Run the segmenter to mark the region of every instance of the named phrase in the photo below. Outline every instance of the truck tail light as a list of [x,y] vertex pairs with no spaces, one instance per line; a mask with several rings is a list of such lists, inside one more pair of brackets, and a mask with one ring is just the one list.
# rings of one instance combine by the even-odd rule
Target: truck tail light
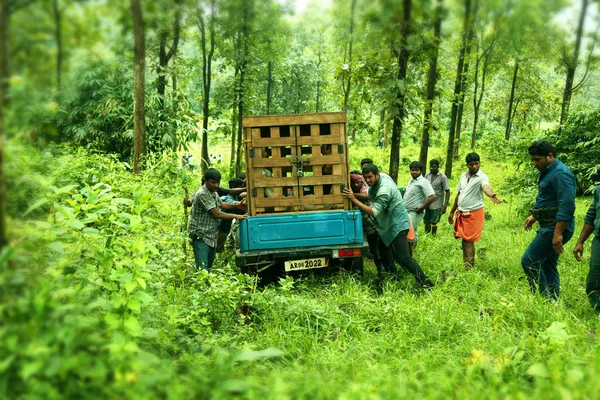
[[345,257],[352,257],[361,256],[362,254],[362,250],[359,248],[355,249],[348,249],[338,250],[338,255],[340,258]]

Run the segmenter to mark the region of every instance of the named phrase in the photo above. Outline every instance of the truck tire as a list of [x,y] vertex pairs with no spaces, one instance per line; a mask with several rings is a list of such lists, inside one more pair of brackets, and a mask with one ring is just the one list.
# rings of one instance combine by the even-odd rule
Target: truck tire
[[361,257],[358,257],[341,260],[341,268],[353,274],[357,274],[362,277],[364,270],[363,259],[362,255]]

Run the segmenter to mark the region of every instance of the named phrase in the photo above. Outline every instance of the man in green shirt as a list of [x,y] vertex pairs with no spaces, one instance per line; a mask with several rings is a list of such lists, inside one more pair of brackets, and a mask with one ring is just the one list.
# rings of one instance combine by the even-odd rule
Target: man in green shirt
[[590,268],[586,284],[586,292],[590,302],[596,313],[600,314],[600,185],[595,187],[594,195],[594,199],[584,218],[584,225],[574,250],[575,259],[581,261],[584,249],[584,243],[593,232],[595,237],[592,243],[592,250],[590,262]]
[[380,173],[377,167],[371,163],[362,168],[363,177],[369,188],[368,200],[371,206],[367,206],[354,197],[354,193],[349,189],[344,189],[344,196],[352,201],[355,206],[363,212],[375,218],[376,224],[376,230],[380,238],[379,246],[380,254],[387,269],[397,274],[397,270],[392,260],[394,260],[415,277],[419,285],[423,288],[431,288],[433,284],[410,254],[407,236],[410,226],[409,218],[400,193],[394,181],[386,173]]

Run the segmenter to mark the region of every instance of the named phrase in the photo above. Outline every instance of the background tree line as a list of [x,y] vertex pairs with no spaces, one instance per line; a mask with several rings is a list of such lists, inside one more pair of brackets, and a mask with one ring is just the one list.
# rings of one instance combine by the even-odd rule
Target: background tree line
[[[476,149],[481,138],[487,138],[500,147],[549,129],[571,144],[564,135],[577,129],[569,126],[569,114],[577,113],[573,121],[593,121],[598,114],[597,40],[598,20],[590,18],[598,4],[592,0],[535,0],[462,0],[394,1],[336,0],[329,3],[313,1],[301,14],[294,14],[294,3],[271,0],[160,0],[155,2],[80,0],[1,0],[0,23],[1,137],[26,139],[42,147],[51,142],[65,142],[116,155],[137,171],[152,162],[153,155],[185,149],[191,141],[202,141],[202,169],[207,167],[210,140],[227,141],[230,145],[231,174],[243,170],[241,117],[245,115],[347,111],[350,138],[361,145],[374,145],[382,136],[390,155],[389,173],[395,180],[404,156],[401,143],[421,142],[420,161],[426,164],[431,146],[446,148],[445,173],[451,177],[454,163],[462,150]],[[582,133],[588,142],[594,139],[585,128]],[[594,173],[589,166],[583,169],[587,178]],[[5,180],[0,157],[0,181]]]

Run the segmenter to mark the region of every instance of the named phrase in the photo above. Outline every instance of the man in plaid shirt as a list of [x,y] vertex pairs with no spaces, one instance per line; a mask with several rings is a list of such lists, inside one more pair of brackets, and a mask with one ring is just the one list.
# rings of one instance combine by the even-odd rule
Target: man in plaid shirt
[[204,175],[204,183],[200,189],[193,194],[191,199],[185,204],[192,207],[188,229],[189,234],[192,240],[192,246],[194,253],[196,268],[199,269],[209,270],[214,262],[216,253],[217,227],[220,219],[245,219],[246,215],[231,214],[220,211],[221,208],[225,210],[233,210],[235,209],[246,210],[246,204],[244,200],[231,204],[222,202],[217,193],[220,184],[221,176],[220,172],[214,168],[209,168]]

